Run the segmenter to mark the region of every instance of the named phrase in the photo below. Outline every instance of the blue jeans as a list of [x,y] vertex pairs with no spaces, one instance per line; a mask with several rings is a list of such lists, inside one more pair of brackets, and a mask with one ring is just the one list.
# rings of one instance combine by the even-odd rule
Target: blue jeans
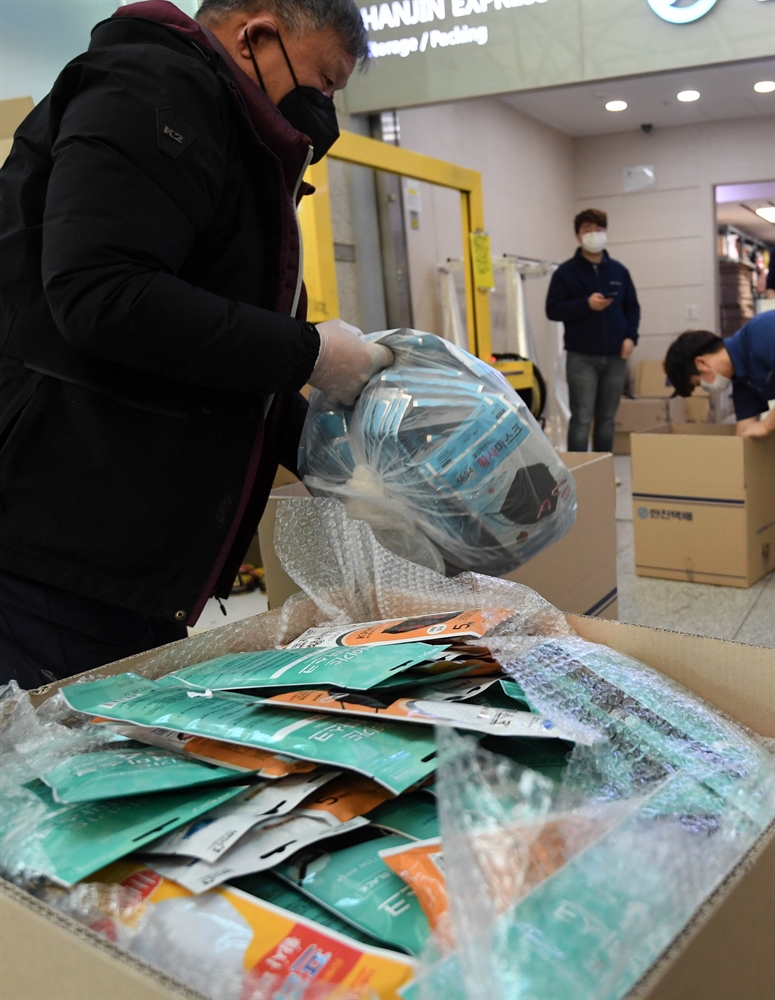
[[613,451],[616,415],[624,385],[626,370],[626,361],[619,356],[597,355],[567,352],[566,368],[571,416],[568,431],[568,452],[584,452],[589,450],[590,426],[594,420],[593,450],[597,452]]

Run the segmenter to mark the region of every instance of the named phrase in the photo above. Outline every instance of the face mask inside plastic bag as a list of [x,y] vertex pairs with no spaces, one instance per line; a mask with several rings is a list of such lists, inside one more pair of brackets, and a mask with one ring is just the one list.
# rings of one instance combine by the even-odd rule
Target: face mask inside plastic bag
[[[396,363],[372,378],[352,409],[332,406],[330,399],[317,392],[312,397],[298,458],[305,483],[314,495],[342,497],[350,517],[370,523],[381,543],[404,558],[449,575],[468,569],[499,575],[514,569],[569,531],[575,516],[575,482],[521,399],[496,370],[438,337],[401,329],[369,337],[392,348]],[[346,416],[336,421],[336,414],[344,409]]]

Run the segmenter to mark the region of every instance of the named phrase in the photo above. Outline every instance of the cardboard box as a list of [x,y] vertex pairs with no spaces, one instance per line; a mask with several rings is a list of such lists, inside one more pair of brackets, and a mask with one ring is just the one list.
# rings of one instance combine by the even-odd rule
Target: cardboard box
[[630,454],[630,436],[632,432],[643,430],[668,423],[668,401],[663,398],[644,398],[630,399],[622,396],[617,412],[615,428],[614,455]]
[[633,508],[636,570],[637,575],[746,588],[775,567],[775,435],[767,438],[736,438],[734,426],[711,424],[674,424],[632,435]]
[[[667,377],[661,360],[644,360],[639,362],[636,369],[635,386],[634,394],[637,400],[651,398],[671,399],[675,390]],[[694,389],[692,398],[696,397],[709,401],[708,393],[699,386]],[[636,430],[641,428],[631,428]]]
[[[534,588],[561,611],[617,618],[617,603],[615,484],[612,456],[607,453],[566,453],[561,456],[576,478],[578,511],[576,522],[568,535],[541,553],[524,566],[504,577]],[[299,483],[272,491],[259,528],[259,537],[263,557],[269,610],[278,607],[300,588],[282,569],[274,547],[274,530],[277,505],[280,500],[309,495],[305,487]]]
[[259,542],[262,554],[268,607],[270,611],[280,607],[291,594],[299,592],[300,588],[287,574],[281,564],[274,545],[274,534],[277,505],[282,499],[309,497],[310,493],[302,483],[298,482],[273,489],[270,494],[258,531]]
[[31,97],[20,97],[0,101],[0,166],[4,162],[11,150],[14,132],[24,119],[34,109],[34,103]]
[[630,455],[630,432],[619,431],[615,431],[613,451],[613,455]]
[[576,480],[578,509],[575,523],[566,536],[540,553],[522,567],[508,574],[505,578],[531,587],[564,612],[615,619],[618,613],[617,582],[616,491],[612,456],[608,453],[563,453],[562,458]]
[[689,423],[706,423],[712,421],[712,413],[711,400],[709,394],[703,392],[699,394],[697,392],[688,398],[680,397],[671,398],[667,401],[670,423],[682,424]]
[[667,423],[669,419],[667,400],[660,398],[645,398],[631,399],[623,397],[620,402],[616,417],[616,430],[626,432],[640,431]]
[[[631,993],[628,1000],[770,1000],[775,993],[775,894],[775,827],[771,827],[742,859]],[[5,1000],[203,1000],[199,996],[66,917],[55,912],[7,882],[0,880],[0,997]],[[570,623],[583,638],[608,645],[661,671],[763,736],[775,737],[775,650],[591,618],[569,616]],[[99,674],[147,670],[160,653],[151,651],[100,669]],[[210,645],[198,655],[203,658],[231,651],[228,626],[209,633]]]
[[673,394],[674,390],[665,373],[662,360],[647,359],[639,362],[636,367],[635,384],[635,397],[670,398]]

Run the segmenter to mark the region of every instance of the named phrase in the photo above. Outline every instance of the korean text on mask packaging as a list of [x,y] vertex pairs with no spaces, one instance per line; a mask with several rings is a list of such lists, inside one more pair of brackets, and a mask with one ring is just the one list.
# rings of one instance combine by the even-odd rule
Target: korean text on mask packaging
[[386,866],[379,855],[380,850],[412,843],[399,835],[378,838],[328,853],[318,847],[299,853],[291,862],[279,866],[276,873],[348,922],[378,939],[415,956],[421,953],[429,937],[429,924],[414,893],[404,881]]
[[419,727],[398,723],[360,722],[317,715],[307,716],[294,711],[267,709],[254,698],[231,692],[192,691],[177,685],[170,687],[129,673],[62,688],[63,696],[73,710],[95,717],[154,728],[164,726],[177,731],[254,746],[321,764],[348,768],[371,777],[396,795],[425,779],[436,767],[436,745],[432,736]]

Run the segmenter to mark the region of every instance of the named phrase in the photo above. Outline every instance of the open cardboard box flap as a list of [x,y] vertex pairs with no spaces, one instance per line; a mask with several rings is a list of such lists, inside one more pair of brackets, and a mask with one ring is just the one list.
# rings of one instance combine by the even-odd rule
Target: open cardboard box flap
[[[504,574],[504,578],[529,586],[564,612],[615,618],[617,613],[616,526],[616,497],[613,461],[611,453],[570,453],[561,454],[562,461],[572,471],[576,482],[578,507],[575,523],[567,534],[514,571]],[[305,486],[299,482],[273,489],[259,528],[268,602],[269,608],[277,608],[300,588],[283,569],[274,546],[274,537],[278,500],[311,496]]]
[[[630,1000],[771,1000],[775,992],[775,824],[761,837],[632,992]],[[119,950],[89,930],[51,910],[12,885],[0,881],[0,999],[5,1000],[199,1000],[198,995]],[[583,639],[606,644],[661,671],[763,736],[775,737],[775,650],[569,614],[568,621]],[[97,676],[129,670],[157,675],[166,653],[156,650],[92,671]],[[229,625],[196,638],[197,662],[233,649]],[[59,685],[41,690],[38,702],[49,696]],[[265,615],[254,619],[258,630]]]

